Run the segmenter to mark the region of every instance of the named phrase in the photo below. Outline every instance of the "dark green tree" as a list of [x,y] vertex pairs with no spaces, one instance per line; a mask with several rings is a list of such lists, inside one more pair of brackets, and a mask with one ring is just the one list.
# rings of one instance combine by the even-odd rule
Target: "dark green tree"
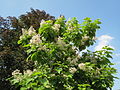
[[15,69],[19,69],[22,73],[23,70],[28,69],[28,68],[32,70],[33,68],[33,62],[31,61],[27,62],[25,61],[27,56],[26,51],[25,53],[25,48],[24,48],[17,44],[17,40],[18,41],[22,31],[21,32],[22,28],[27,28],[31,26],[33,26],[37,28],[35,29],[39,28],[41,20],[43,19],[46,20],[54,20],[54,16],[51,16],[44,11],[37,10],[31,9],[31,11],[26,13],[27,14],[20,15],[18,18],[9,16],[9,17],[6,18],[0,17],[0,89],[3,90],[8,90],[15,89],[14,87],[10,85],[10,83],[5,79],[11,76],[11,71],[12,73]]

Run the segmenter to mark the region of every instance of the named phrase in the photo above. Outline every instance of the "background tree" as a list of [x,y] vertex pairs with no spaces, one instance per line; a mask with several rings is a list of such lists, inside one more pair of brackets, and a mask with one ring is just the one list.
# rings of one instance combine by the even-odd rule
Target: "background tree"
[[45,20],[55,20],[55,17],[53,16],[51,16],[44,11],[45,10],[41,11],[37,9],[35,10],[31,8],[31,12],[27,12],[27,14],[20,15],[18,20],[16,17],[9,17],[9,18],[11,22],[12,27],[16,29],[27,28],[27,29],[31,26],[32,26],[36,29],[38,29],[40,27],[40,23],[42,19]]
[[92,52],[88,50],[87,51],[82,53],[83,50],[90,46],[94,44],[95,40],[96,29],[100,29],[99,24],[101,24],[102,23],[98,20],[94,20],[93,22],[90,18],[85,18],[83,22],[84,23],[79,24],[75,17],[70,20],[66,21],[64,17],[62,16],[55,20],[56,21],[50,20],[46,21],[42,20],[40,24],[40,28],[36,30],[32,27],[28,29],[24,29],[22,30],[22,34],[18,43],[27,48],[26,51],[29,55],[27,59],[29,61],[35,61],[34,65],[37,66],[32,70],[25,70],[22,72],[18,69],[13,72],[12,74],[13,76],[9,79],[13,85],[17,86],[16,87],[20,86],[20,89],[27,90],[27,89],[40,90],[106,90],[109,88],[111,89],[114,83],[114,78],[113,74],[116,73],[116,69],[110,66],[113,65],[110,61],[112,52],[113,49],[107,46],[103,47],[102,50],[98,51]]
[[0,17],[0,89],[4,90],[8,90],[15,89],[14,87],[10,85],[10,83],[5,79],[11,76],[11,72],[12,72],[16,69],[20,69],[18,70],[22,71],[29,68],[30,69],[32,70],[33,68],[33,62],[30,61],[28,62],[25,61],[27,56],[26,51],[25,53],[25,48],[24,48],[17,44],[17,40],[18,41],[21,34],[22,29],[23,27],[26,28],[30,27],[31,25],[35,27],[36,27],[36,30],[40,25],[40,23],[42,19],[46,20],[50,20],[50,19],[54,20],[54,18],[55,17],[51,16],[44,11],[37,10],[31,9],[31,11],[26,14],[20,15],[19,18],[14,17],[10,17],[10,16],[5,19],[2,17]]

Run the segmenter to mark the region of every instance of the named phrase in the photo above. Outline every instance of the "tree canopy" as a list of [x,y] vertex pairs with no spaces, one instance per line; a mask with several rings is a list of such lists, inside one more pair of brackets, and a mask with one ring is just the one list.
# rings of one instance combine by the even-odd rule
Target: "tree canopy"
[[96,31],[101,27],[98,25],[102,23],[97,19],[98,20],[92,20],[89,18],[85,18],[83,22],[80,24],[78,20],[75,18],[69,19],[71,20],[66,20],[64,16],[61,16],[55,20],[43,20],[41,21],[39,29],[33,28],[35,26],[30,26],[29,30],[26,26],[22,31],[22,34],[18,43],[19,44],[20,44],[27,49],[26,50],[28,56],[26,60],[27,62],[29,61],[33,61],[35,68],[34,66],[33,70],[28,69],[21,72],[21,71],[17,69],[11,73],[13,76],[9,79],[13,85],[17,86],[15,87],[20,87],[21,90],[53,90],[107,90],[108,88],[112,88],[114,84],[114,78],[115,78],[113,74],[116,73],[116,69],[112,67],[113,63],[111,63],[110,59],[112,58],[111,54],[113,49],[107,46],[103,47],[102,50],[98,51],[94,51],[94,52],[87,50],[87,52],[81,52],[84,50],[88,47],[94,44],[96,39]]

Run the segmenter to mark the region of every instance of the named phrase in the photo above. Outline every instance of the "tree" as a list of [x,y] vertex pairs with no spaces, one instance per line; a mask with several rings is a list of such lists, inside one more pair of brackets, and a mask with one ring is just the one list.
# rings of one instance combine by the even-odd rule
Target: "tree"
[[40,28],[36,31],[32,26],[28,29],[24,29],[22,30],[22,34],[18,43],[27,48],[26,52],[29,56],[28,55],[27,61],[34,61],[35,66],[33,70],[25,70],[23,73],[19,70],[15,70],[12,74],[13,76],[9,79],[13,85],[17,87],[19,86],[21,90],[25,90],[29,89],[36,90],[67,90],[107,90],[108,88],[112,88],[112,87],[114,83],[114,78],[113,74],[116,73],[116,69],[110,66],[113,65],[110,61],[112,52],[113,49],[107,46],[103,47],[103,49],[99,51],[92,52],[88,50],[87,49],[87,52],[80,53],[88,47],[94,44],[95,40],[95,34],[97,29],[100,29],[99,24],[101,24],[102,23],[98,20],[94,20],[93,22],[90,18],[85,18],[83,22],[84,23],[79,24],[75,17],[70,20],[66,21],[64,17],[62,16],[54,20],[50,20],[44,21],[43,19],[40,24]]
[[22,28],[27,28],[28,29],[31,25],[36,29],[37,29],[41,26],[40,25],[41,20],[55,20],[55,17],[48,14],[43,10],[44,11],[37,10],[39,9],[33,10],[35,9],[31,8],[31,12],[27,12],[27,14],[23,14],[19,16],[19,19],[18,19],[15,17],[10,17],[8,18],[12,21],[11,22],[12,27],[18,30]]
[[50,20],[50,19],[54,20],[54,16],[51,16],[44,11],[37,10],[31,9],[31,11],[26,14],[20,15],[19,18],[13,17],[10,16],[6,18],[0,17],[0,89],[5,90],[11,90],[15,89],[13,85],[12,87],[9,82],[5,79],[11,77],[11,73],[15,70],[18,69],[22,72],[23,70],[28,69],[32,70],[34,66],[32,61],[26,62],[25,60],[27,57],[27,55],[24,48],[17,44],[17,40],[18,41],[22,31],[22,27],[27,28],[32,25],[36,27],[36,30],[40,25],[40,23],[42,19],[46,20]]

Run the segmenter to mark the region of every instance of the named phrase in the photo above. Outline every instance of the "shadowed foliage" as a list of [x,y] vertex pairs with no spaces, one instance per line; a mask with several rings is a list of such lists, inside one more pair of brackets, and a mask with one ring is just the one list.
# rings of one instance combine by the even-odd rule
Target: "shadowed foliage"
[[55,19],[54,16],[51,16],[44,11],[41,11],[37,9],[35,10],[31,8],[31,11],[26,13],[27,14],[20,15],[18,18],[9,16],[9,17],[6,18],[0,17],[0,89],[3,90],[13,90],[15,89],[14,86],[10,85],[10,83],[5,79],[11,76],[11,72],[12,72],[17,69],[21,70],[22,71],[29,68],[30,69],[34,68],[33,67],[33,62],[31,61],[26,62],[25,60],[27,56],[27,54],[25,52],[25,48],[24,48],[17,44],[18,39],[19,41],[19,37],[21,34],[21,29],[24,28],[29,28],[31,26],[36,27],[36,29],[38,29],[40,25],[40,23],[42,19],[47,20],[53,20]]

